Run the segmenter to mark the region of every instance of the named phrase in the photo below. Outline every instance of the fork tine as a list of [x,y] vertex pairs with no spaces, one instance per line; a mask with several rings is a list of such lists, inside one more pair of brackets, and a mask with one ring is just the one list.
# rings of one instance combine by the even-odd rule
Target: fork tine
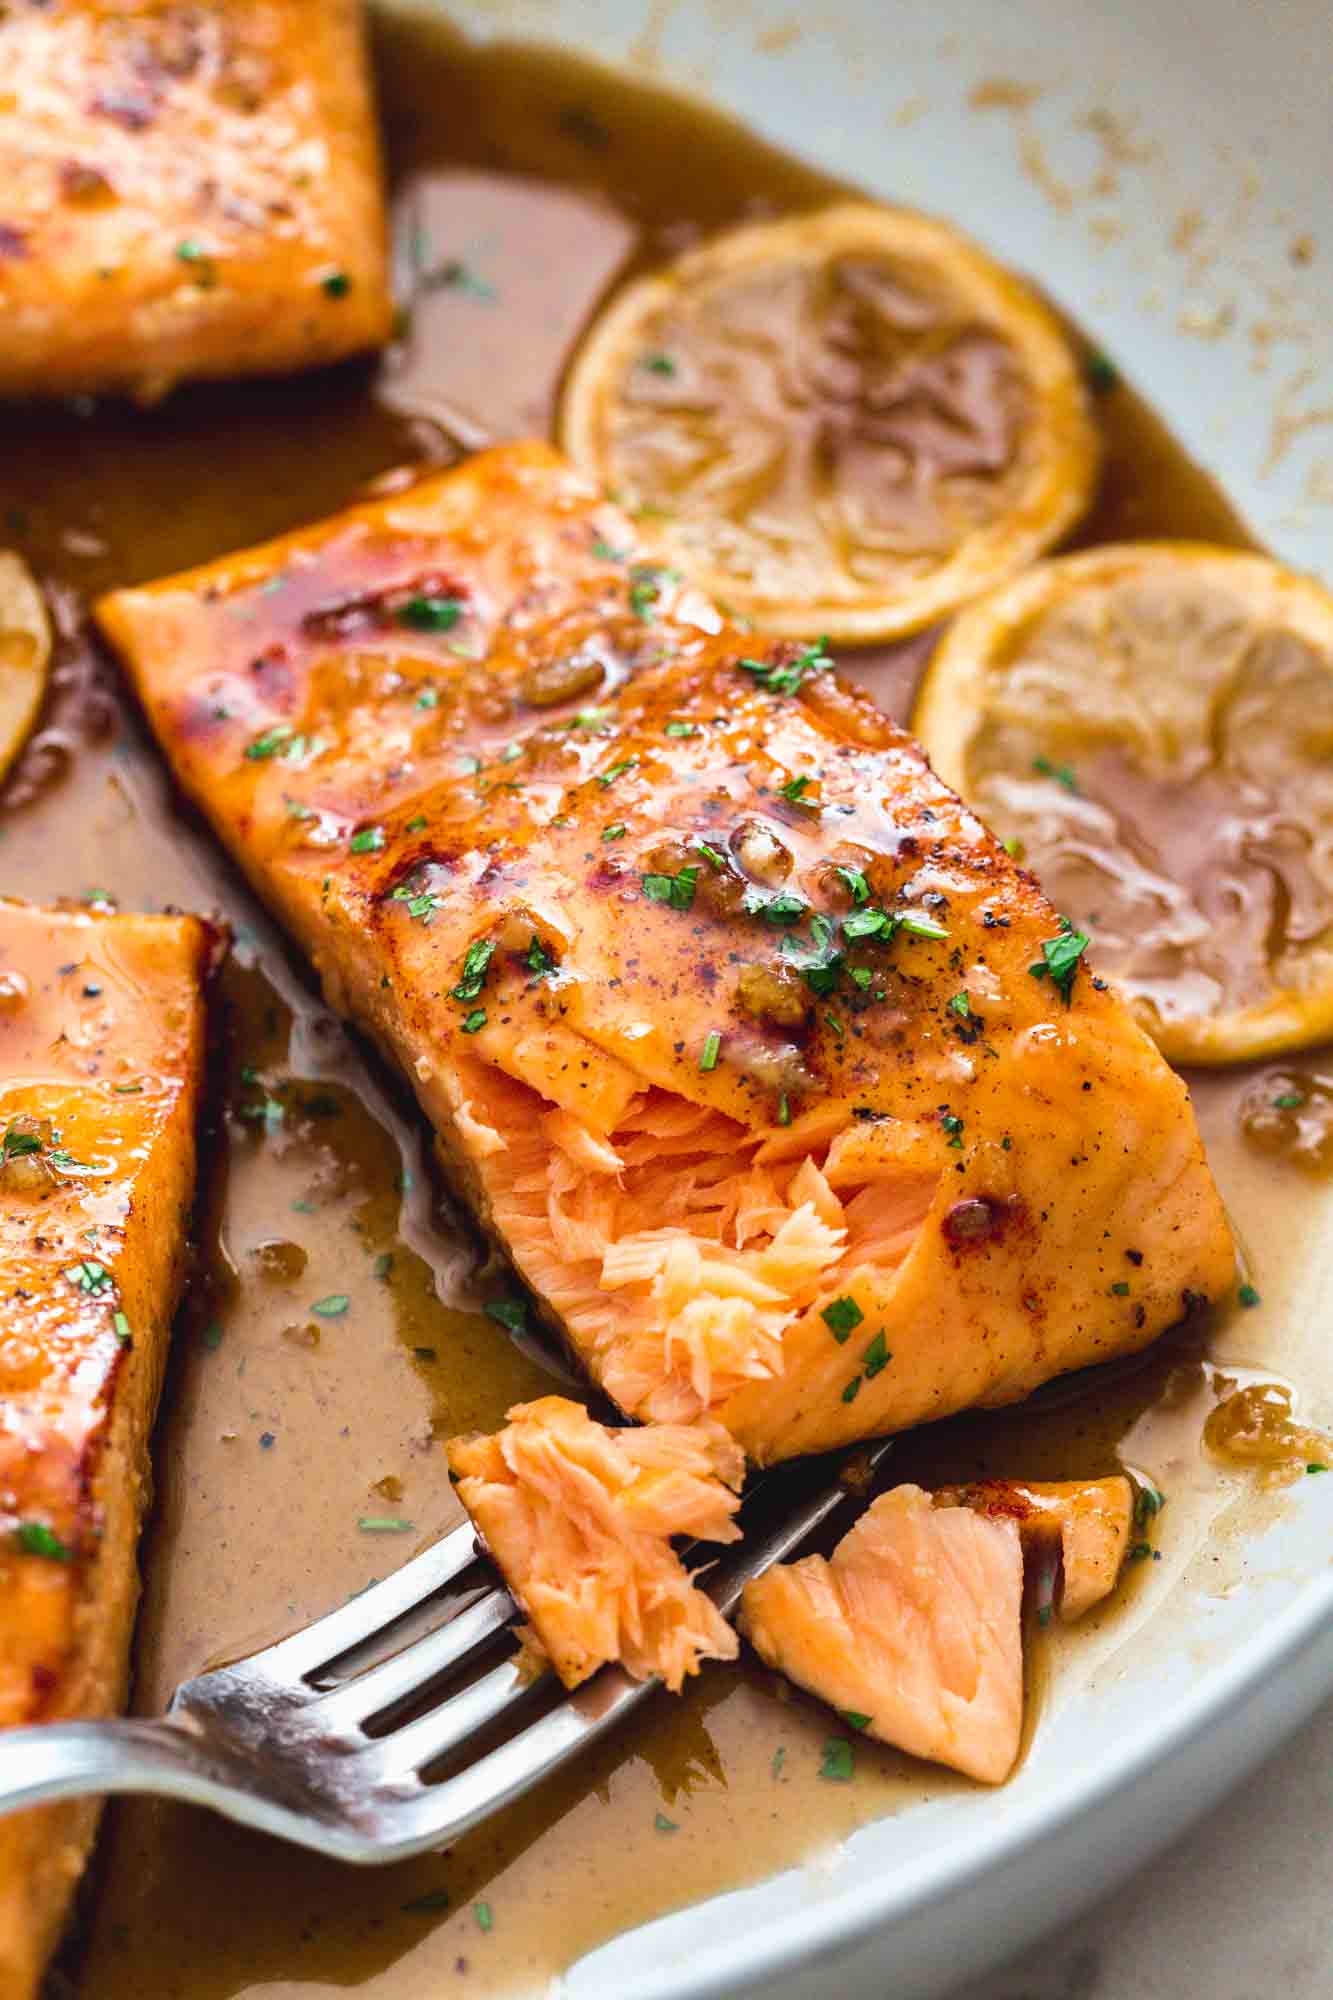
[[458,1576],[476,1557],[475,1530],[466,1522],[381,1582],[371,1586],[321,1620],[240,1663],[247,1669],[274,1680],[297,1680],[372,1637]]
[[514,1613],[514,1604],[504,1590],[491,1590],[486,1596],[387,1660],[317,1698],[321,1721],[335,1729],[359,1724],[415,1692],[455,1664],[505,1626]]
[[527,1692],[533,1684],[531,1677],[511,1656],[445,1703],[379,1740],[366,1762],[373,1765],[376,1780],[392,1782],[417,1771],[462,1742]]

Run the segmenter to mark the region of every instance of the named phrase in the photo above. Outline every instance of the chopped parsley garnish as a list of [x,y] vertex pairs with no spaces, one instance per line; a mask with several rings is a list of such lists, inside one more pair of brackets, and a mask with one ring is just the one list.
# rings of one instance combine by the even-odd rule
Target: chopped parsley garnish
[[311,1308],[312,1312],[323,1318],[334,1318],[342,1316],[347,1313],[350,1303],[349,1295],[344,1294],[329,1294],[314,1303]]
[[642,366],[651,373],[666,377],[674,376],[677,367],[670,356],[662,352],[652,352],[642,358]]
[[1060,918],[1061,930],[1055,938],[1042,941],[1042,960],[1029,965],[1030,975],[1039,979],[1049,977],[1067,1007],[1071,1004],[1073,984],[1082,957],[1091,942],[1088,935],[1074,929],[1068,919]]
[[681,739],[690,738],[698,734],[698,728],[696,724],[681,720],[673,720],[666,723],[664,733],[668,738]]
[[244,756],[251,761],[260,761],[287,754],[287,747],[293,739],[292,725],[278,723],[262,733],[246,746]]
[[206,261],[208,254],[198,242],[192,239],[184,239],[176,245],[175,254],[178,260],[188,263],[195,263]]
[[40,1153],[42,1149],[42,1141],[37,1135],[20,1131],[12,1125],[6,1132],[0,1146],[0,1154],[6,1160]]
[[956,1115],[943,1109],[940,1122],[947,1135],[950,1148],[962,1149],[962,1135],[964,1131],[964,1121]]
[[727,866],[726,856],[717,848],[705,840],[700,839],[697,843],[698,849],[705,857],[713,868],[719,871],[724,871]]
[[872,1719],[870,1715],[855,1711],[841,1711],[842,1718],[848,1726],[859,1732],[864,1731],[869,1725]]
[[400,624],[413,629],[440,632],[453,630],[463,616],[464,606],[461,600],[452,596],[413,595],[397,611],[397,619]]
[[[849,976],[855,985],[862,991],[868,989],[872,982],[873,975],[869,969],[861,967],[851,967],[849,971]],[[876,997],[883,997],[882,994]]]
[[710,1072],[717,1068],[721,1043],[721,1034],[713,1029],[706,1037],[699,1060],[699,1069],[704,1072]]
[[607,788],[618,778],[636,767],[639,761],[636,755],[619,760],[605,771],[595,776],[595,782],[603,788]]
[[113,1326],[118,1338],[122,1345],[132,1345],[132,1331],[128,1317],[123,1311],[117,1310],[113,1315]]
[[335,299],[346,297],[351,288],[351,280],[347,273],[339,270],[326,274],[321,281],[321,288],[328,297]]
[[625,835],[627,828],[625,822],[614,822],[603,829],[601,836],[602,842],[611,842],[621,839]]
[[[437,689],[432,686],[427,685],[416,696],[414,707],[423,710],[432,710],[439,706],[439,694]],[[474,771],[480,768],[479,760],[473,765]]]
[[598,560],[619,564],[626,560],[629,551],[618,549],[603,538],[598,538],[592,543],[591,554]]
[[424,814],[419,814],[405,824],[405,832],[414,833],[425,829],[428,823],[427,818]]
[[1033,760],[1033,771],[1037,774],[1053,778],[1071,794],[1079,795],[1079,787],[1075,773],[1068,764],[1057,764],[1043,755],[1038,755]]
[[638,563],[630,568],[629,608],[635,617],[648,624],[654,621],[663,584],[678,581],[680,572],[662,566],[648,563]]
[[142,1094],[144,1087],[142,1083],[134,1082],[114,1085],[113,1090],[114,1094],[123,1095]]
[[1308,1462],[1305,1469],[1307,1475],[1315,1475],[1329,1471],[1329,1466],[1322,1462]]
[[66,1562],[72,1560],[73,1550],[45,1523],[34,1521],[20,1521],[15,1530],[15,1537],[18,1547],[23,1553],[40,1557],[53,1561]]
[[1237,1294],[1239,1302],[1243,1307],[1250,1308],[1257,1307],[1261,1301],[1261,1295],[1251,1283],[1245,1282],[1240,1285]]
[[818,1775],[823,1779],[838,1782],[847,1782],[852,1779],[854,1770],[854,1757],[852,1744],[845,1738],[831,1737],[825,1741]]
[[1086,380],[1095,393],[1107,393],[1118,386],[1121,378],[1116,364],[1105,354],[1097,350],[1088,356],[1085,365]]
[[850,892],[854,907],[858,908],[869,902],[870,890],[866,875],[859,869],[838,865],[835,871]]
[[527,1322],[527,1307],[522,1300],[497,1300],[486,1302],[483,1308],[485,1314],[498,1322],[512,1332],[520,1332],[526,1330]]
[[864,1373],[867,1379],[873,1379],[887,1364],[891,1358],[891,1352],[887,1349],[885,1330],[881,1329],[867,1347],[862,1357]]
[[821,1312],[821,1318],[840,1344],[845,1343],[852,1332],[864,1320],[864,1313],[855,1300],[846,1294],[830,1302]]
[[745,658],[737,662],[739,669],[751,675],[759,686],[775,695],[788,696],[797,692],[808,674],[830,668],[833,662],[825,650],[826,641],[820,641],[806,648],[790,663],[768,662]]
[[688,865],[675,875],[650,873],[641,878],[644,893],[650,899],[680,911],[688,911],[692,905],[699,870]]
[[1110,1288],[1113,1295],[1124,1297],[1128,1297],[1130,1293],[1130,1286],[1128,1281],[1121,1280],[1113,1282]]
[[357,1526],[362,1533],[393,1534],[411,1532],[414,1526],[413,1522],[401,1517],[379,1516],[365,1516],[358,1519]]
[[802,968],[802,977],[812,992],[824,998],[835,990],[842,963],[841,954],[834,954],[830,957],[809,963]]
[[1285,1091],[1273,1100],[1274,1108],[1285,1110],[1301,1108],[1307,1101],[1305,1093],[1300,1091]]
[[842,1393],[841,1399],[844,1404],[850,1404],[855,1400],[862,1385],[863,1376],[858,1373],[846,1386]]
[[453,999],[465,1003],[474,1000],[482,990],[496,946],[494,939],[481,939],[473,942],[466,952],[459,981],[451,990]]
[[800,923],[807,913],[808,906],[800,897],[789,891],[780,891],[776,895],[765,898],[753,897],[747,893],[746,902],[747,913],[759,916],[774,927],[786,927]]
[[842,1023],[833,1013],[825,1011],[824,1018],[827,1025],[837,1038],[843,1038],[845,1031]]
[[1137,1525],[1143,1527],[1158,1514],[1165,1503],[1163,1494],[1157,1488],[1145,1485],[1139,1488],[1136,1496],[1134,1517]]
[[679,1829],[678,1823],[673,1821],[659,1810],[655,1813],[654,1826],[656,1831],[666,1834],[673,1833]]
[[888,912],[878,908],[857,909],[841,920],[842,935],[849,940],[861,938],[877,938],[885,944],[890,943],[901,931],[913,936],[931,939],[945,939],[948,935],[947,930],[932,919],[913,912]]
[[472,1010],[461,1023],[461,1030],[464,1034],[473,1035],[477,1033],[486,1025],[487,1017],[487,1010],[483,1007]]
[[792,804],[810,803],[804,800],[804,795],[813,781],[807,773],[792,779],[781,787],[781,796]]
[[784,1092],[779,1099],[777,1113],[777,1123],[782,1126],[790,1126],[792,1119],[791,1107],[788,1096]]
[[488,1902],[483,1901],[474,1904],[474,1912],[479,1928],[484,1932],[489,1933],[493,1927],[493,1917],[491,1907]]
[[968,993],[964,990],[952,995],[947,1004],[950,1010],[961,1017],[965,1018],[971,1015],[972,1010]]
[[81,1292],[93,1296],[98,1296],[110,1289],[113,1281],[110,1273],[105,1266],[94,1260],[83,1260],[65,1268],[63,1275],[78,1287]]
[[385,833],[382,826],[377,825],[362,829],[353,835],[350,844],[351,852],[359,854],[379,851],[385,846]]
[[784,1746],[779,1746],[774,1753],[770,1765],[771,1776],[775,1781],[780,1777],[786,1758],[786,1751]]
[[525,965],[534,978],[541,978],[555,969],[555,959],[538,936],[534,932],[524,958]]

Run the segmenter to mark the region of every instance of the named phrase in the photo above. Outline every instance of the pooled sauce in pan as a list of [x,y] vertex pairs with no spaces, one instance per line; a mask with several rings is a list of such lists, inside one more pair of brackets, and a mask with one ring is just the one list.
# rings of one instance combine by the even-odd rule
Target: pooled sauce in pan
[[[816,205],[845,190],[703,109],[546,51],[468,47],[442,26],[402,23],[379,30],[381,92],[394,180],[403,337],[384,363],[283,383],[181,389],[160,408],[6,412],[0,539],[24,552],[49,589],[60,628],[60,665],[46,716],[0,803],[0,888],[35,898],[112,896],[126,906],[222,909],[236,933],[218,997],[219,1028],[199,1216],[199,1271],[177,1328],[156,1452],[158,1506],[145,1546],[135,1705],[156,1713],[179,1679],[293,1630],[396,1566],[457,1520],[440,1438],[497,1422],[510,1402],[568,1383],[560,1359],[511,1339],[477,1308],[500,1291],[432,1183],[423,1121],[314,996],[312,984],[198,823],[175,806],[161,764],[81,621],[91,596],[261,539],[491,440],[548,428],[571,344],[610,282],[735,221]],[[964,1785],[864,1742],[850,1784],[818,1777],[830,1717],[749,1662],[707,1671],[682,1701],[659,1700],[591,1754],[445,1854],[386,1871],[349,1871],[166,1803],[131,1801],[110,1812],[65,1973],[87,2000],[220,2000],[354,1990],[386,2000],[527,1993],[626,1926],[825,1853],[863,1821]],[[1307,1092],[1302,1106],[1263,1104],[1264,1080],[1248,1072],[1200,1081],[1196,1095],[1215,1171],[1254,1257],[1255,1306],[1165,1340],[1112,1385],[1057,1384],[1025,1410],[962,1419],[903,1440],[890,1460],[896,1478],[1070,1477],[1129,1465],[1168,1496],[1114,1605],[1088,1625],[1129,1633],[1253,1482],[1226,1450],[1262,1431],[1281,1457],[1275,1407],[1203,1425],[1221,1399],[1281,1375],[1305,1388],[1321,1381],[1303,1244],[1312,1234],[1329,1157],[1328,1058],[1285,1066],[1271,1099]],[[1166,534],[1248,545],[1228,504],[1106,363],[1093,370],[1110,444],[1100,497],[1080,541]],[[903,714],[929,637],[848,663],[892,712]],[[1035,1715],[1086,1640],[1083,1627],[1034,1647]]]

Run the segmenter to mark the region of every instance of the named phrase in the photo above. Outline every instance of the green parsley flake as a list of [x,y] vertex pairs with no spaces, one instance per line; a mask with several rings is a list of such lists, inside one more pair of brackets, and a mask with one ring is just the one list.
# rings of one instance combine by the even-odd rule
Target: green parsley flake
[[1307,1100],[1305,1093],[1298,1091],[1285,1091],[1273,1100],[1274,1108],[1284,1110],[1295,1109],[1304,1106]]
[[716,871],[725,871],[727,867],[727,859],[725,854],[707,841],[700,839],[697,843],[698,849],[705,857]]
[[1329,1466],[1322,1462],[1309,1462],[1305,1467],[1307,1475],[1315,1475],[1329,1471]]
[[525,1331],[527,1326],[527,1306],[522,1300],[497,1300],[484,1303],[484,1313],[514,1333]]
[[419,814],[405,824],[405,832],[410,834],[424,830],[428,823],[425,814]]
[[892,1357],[890,1352],[887,1348],[885,1330],[881,1329],[863,1352],[863,1368],[866,1379],[873,1379],[888,1363]]
[[290,724],[277,724],[262,733],[246,746],[244,754],[247,759],[253,761],[262,761],[281,755],[287,755],[286,748],[292,741],[295,735]]
[[102,1264],[94,1260],[84,1260],[65,1268],[63,1275],[78,1287],[81,1292],[93,1296],[98,1296],[110,1289],[112,1285],[111,1273]]
[[604,772],[595,775],[595,781],[601,788],[607,788],[619,777],[635,768],[639,761],[636,755],[619,760]]
[[624,837],[627,831],[626,822],[614,822],[603,829],[601,836],[602,842],[611,842],[616,841]]
[[670,356],[662,352],[653,352],[643,356],[641,365],[650,372],[665,377],[673,376],[676,371],[676,364]]
[[861,870],[839,865],[835,870],[851,894],[854,907],[858,908],[869,902],[870,890],[867,878]]
[[825,1741],[818,1775],[823,1779],[836,1782],[850,1782],[854,1772],[854,1756],[852,1743],[845,1738],[831,1737]]
[[464,612],[463,602],[454,596],[413,595],[398,610],[397,619],[400,624],[416,630],[439,632],[451,631],[459,622]]
[[132,1332],[128,1317],[123,1311],[117,1310],[113,1315],[113,1326],[118,1338],[122,1345],[132,1345]]
[[1243,1307],[1250,1308],[1257,1307],[1261,1301],[1261,1295],[1252,1284],[1245,1282],[1240,1285],[1237,1294],[1239,1302]]
[[1141,1527],[1158,1514],[1165,1503],[1165,1496],[1155,1487],[1144,1485],[1138,1489],[1135,1500],[1135,1523]]
[[965,990],[952,995],[947,1004],[950,1010],[959,1016],[965,1018],[970,1016],[972,1011],[969,996]]
[[795,804],[810,803],[803,796],[813,781],[809,774],[802,774],[792,779],[781,787],[781,796],[786,800]]
[[669,1834],[679,1830],[679,1824],[668,1818],[664,1813],[659,1810],[655,1813],[654,1824],[655,1830],[664,1834]]
[[542,978],[555,969],[555,959],[538,936],[534,932],[523,961],[533,978]]
[[748,914],[759,915],[763,920],[776,927],[787,927],[800,923],[808,912],[808,906],[800,897],[789,891],[782,891],[768,898],[751,897],[748,893],[745,906]]
[[774,1752],[770,1765],[771,1776],[775,1781],[780,1777],[786,1758],[786,1747],[780,1746]]
[[72,1559],[73,1551],[47,1524],[36,1521],[20,1521],[15,1530],[15,1537],[18,1547],[23,1553],[58,1562],[66,1562]]
[[1042,941],[1042,960],[1029,966],[1030,975],[1039,979],[1049,976],[1067,1007],[1071,1004],[1073,984],[1081,960],[1091,941],[1088,935],[1074,929],[1068,919],[1060,918],[1061,928],[1057,937]]
[[357,1524],[359,1530],[364,1533],[379,1534],[395,1534],[413,1532],[414,1525],[411,1521],[401,1517],[379,1516],[359,1517]]
[[[422,689],[415,699],[415,707],[422,710],[432,710],[439,706],[439,692],[433,687],[428,685]],[[479,761],[474,760],[474,769],[480,769]]]
[[858,1373],[846,1386],[842,1393],[841,1399],[844,1404],[850,1404],[856,1399],[862,1385],[863,1376]]
[[1037,774],[1053,778],[1071,794],[1079,795],[1079,788],[1076,777],[1070,766],[1056,764],[1042,754],[1033,759],[1033,771]]
[[379,851],[385,846],[385,833],[382,826],[376,825],[361,830],[354,834],[350,843],[351,852],[359,854]]
[[721,1043],[721,1034],[715,1030],[707,1034],[699,1060],[699,1069],[704,1072],[712,1072],[717,1066]]
[[843,1295],[830,1302],[821,1312],[821,1317],[840,1345],[844,1343],[857,1326],[861,1324],[864,1318],[863,1310],[851,1296]]
[[474,1905],[474,1912],[479,1928],[485,1933],[489,1933],[493,1927],[493,1916],[491,1907],[488,1902],[482,1901]]
[[487,1012],[485,1008],[478,1008],[471,1011],[464,1019],[461,1024],[461,1032],[468,1035],[476,1035],[487,1023]]
[[1123,1297],[1128,1297],[1130,1293],[1130,1286],[1128,1281],[1121,1280],[1113,1282],[1110,1288],[1112,1294]]
[[476,999],[482,990],[496,946],[494,939],[482,939],[473,941],[466,952],[459,981],[451,990],[454,1000],[465,1003]]
[[693,902],[699,869],[691,866],[683,869],[677,874],[645,874],[641,879],[642,888],[649,899],[680,911],[689,911]]
[[351,288],[351,280],[347,273],[339,270],[326,274],[321,281],[321,288],[328,297],[339,300],[347,295]]
[[788,1096],[784,1093],[780,1096],[777,1111],[777,1123],[782,1126],[790,1126],[792,1119],[791,1107]]
[[961,1149],[963,1142],[964,1122],[960,1117],[942,1109],[940,1122],[948,1137],[948,1143],[952,1149]]
[[848,1726],[859,1732],[863,1731],[868,1728],[872,1719],[870,1715],[855,1711],[841,1711],[842,1718]]
[[6,1132],[0,1146],[0,1155],[5,1160],[33,1155],[42,1151],[42,1141],[37,1135],[20,1131],[12,1125]]
[[350,1302],[349,1296],[344,1294],[330,1294],[315,1302],[311,1309],[317,1315],[324,1318],[333,1318],[342,1316],[347,1312]]
[[654,622],[656,615],[656,609],[664,583],[679,581],[679,572],[656,564],[640,563],[632,566],[630,570],[629,608],[635,617],[646,623]]
[[796,693],[808,674],[830,668],[833,663],[826,651],[827,640],[807,647],[790,662],[767,662],[746,658],[737,661],[738,669],[751,675],[759,686],[774,695],[789,696]]
[[671,720],[664,726],[664,733],[668,738],[679,739],[690,738],[699,733],[697,725],[681,720]]

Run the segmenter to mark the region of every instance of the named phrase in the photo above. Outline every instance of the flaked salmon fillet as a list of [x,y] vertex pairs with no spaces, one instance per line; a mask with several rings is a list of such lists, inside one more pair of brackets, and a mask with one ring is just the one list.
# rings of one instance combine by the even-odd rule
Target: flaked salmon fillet
[[640,1680],[658,1674],[676,1693],[704,1658],[733,1659],[738,1649],[735,1634],[708,1597],[693,1584],[670,1540],[680,1534],[722,1544],[739,1538],[733,1517],[744,1475],[744,1456],[723,1427],[706,1419],[687,1426],[653,1426],[607,1429],[571,1400],[553,1396],[511,1409],[500,1433],[453,1439],[446,1449],[458,1491],[511,1592],[529,1617],[525,1646],[534,1663],[549,1661],[571,1689],[612,1659]]
[[184,377],[279,373],[328,362],[388,340],[392,324],[383,192],[360,0],[12,0],[0,17],[0,396],[125,390],[149,399]]
[[838,1710],[850,1729],[996,1784],[1008,1776],[1019,1751],[1023,1711],[1022,1603],[1023,1559],[1017,1522],[1006,1516],[981,1514],[962,1506],[938,1505],[920,1487],[902,1484],[877,1498],[827,1559],[816,1555],[770,1569],[743,1590],[740,1626],[763,1660]]
[[[96,915],[0,902],[0,1727],[114,1712],[122,1702],[138,1582],[134,1548],[150,1485],[148,1442],[184,1260],[194,1172],[194,1120],[203,1061],[202,983],[211,947],[207,928],[190,917]],[[97,1806],[82,1800],[0,1819],[0,1994],[15,2000],[34,1994],[95,1828]]]
[[437,1130],[445,1165],[596,1379],[628,1414],[673,1424],[712,1414],[760,1462],[1026,1396],[1050,1376],[1137,1349],[1233,1279],[1233,1247],[1185,1090],[1027,874],[933,775],[913,740],[834,676],[819,652],[743,633],[638,545],[635,529],[543,445],[508,446],[311,530],[102,602],[98,609],[180,781],[318,966],[331,1004],[357,1019],[402,1063]]
[[1108,1595],[1115,1586],[1128,1550],[1135,1501],[1129,1479],[1115,1475],[1103,1478],[1068,1482],[1025,1482],[994,1479],[938,1489],[933,1496],[938,1506],[965,1506],[993,1519],[1013,1519],[1026,1554],[1054,1561],[1055,1606],[1062,1621],[1072,1623]]

